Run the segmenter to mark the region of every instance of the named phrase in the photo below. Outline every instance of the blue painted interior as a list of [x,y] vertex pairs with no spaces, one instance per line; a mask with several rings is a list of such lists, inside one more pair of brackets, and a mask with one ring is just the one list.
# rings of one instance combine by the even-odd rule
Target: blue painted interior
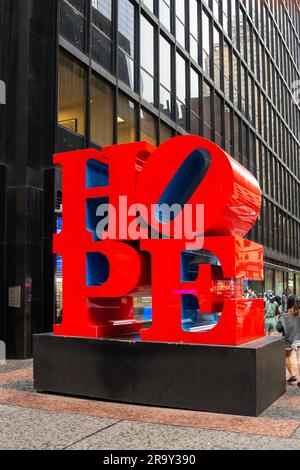
[[151,321],[152,319],[152,308],[150,307],[145,307],[144,306],[143,311],[144,309],[143,316],[144,321]]
[[87,253],[86,258],[86,282],[87,286],[98,286],[104,284],[107,280],[109,276],[109,263],[107,259],[103,254],[99,253]]
[[109,174],[108,165],[105,164],[93,159],[92,159],[87,162],[86,173],[86,188],[104,187],[109,185]]
[[219,319],[218,314],[216,313],[201,313],[199,308],[199,304],[198,300],[195,296],[187,294],[183,294],[182,297],[182,327],[184,331],[189,331],[193,328],[198,327],[203,328],[203,332],[207,328],[208,330],[211,325],[216,325]]
[[[211,164],[211,155],[206,149],[197,149],[188,156],[170,182],[157,203],[156,216],[157,221],[166,224],[175,219],[176,217],[187,203],[205,176]],[[168,217],[164,217],[158,207],[163,204],[167,204],[170,208],[174,204],[178,204],[182,208],[178,211],[173,213]]]
[[193,251],[186,251],[182,252],[181,257],[181,282],[191,282],[196,280],[198,276],[199,270],[199,265],[204,264],[209,264],[213,265],[220,266],[220,264],[216,256],[206,250],[197,250]]
[[[182,327],[184,331],[190,331],[191,328],[203,328],[203,331],[212,324],[216,325],[219,319],[218,314],[216,313],[209,313],[201,312],[201,305],[199,306],[198,300],[194,295],[184,294],[182,297]],[[181,282],[192,282],[196,280],[198,276],[199,270],[201,270],[201,264],[208,264],[220,266],[218,258],[210,252],[206,250],[198,250],[194,251],[184,251],[181,255]]]

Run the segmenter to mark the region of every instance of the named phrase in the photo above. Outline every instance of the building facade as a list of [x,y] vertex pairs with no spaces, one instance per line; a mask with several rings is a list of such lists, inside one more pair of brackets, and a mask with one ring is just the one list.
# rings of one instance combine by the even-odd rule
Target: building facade
[[204,136],[214,141],[245,166],[257,177],[263,192],[263,204],[260,218],[248,237],[265,246],[265,285],[256,287],[260,291],[271,288],[280,294],[285,291],[300,293],[300,212],[299,197],[300,169],[299,142],[300,110],[294,86],[300,78],[300,3],[295,0],[52,0],[0,0],[0,79],[6,83],[7,93],[6,106],[0,106],[0,211],[3,222],[0,228],[0,338],[6,340],[10,357],[26,357],[31,355],[31,334],[37,332],[50,331],[58,310],[60,279],[60,264],[55,262],[51,252],[51,237],[60,224],[61,190],[61,173],[52,164],[52,153],[93,147],[100,150],[103,145],[143,140],[159,144],[175,135],[189,133]]

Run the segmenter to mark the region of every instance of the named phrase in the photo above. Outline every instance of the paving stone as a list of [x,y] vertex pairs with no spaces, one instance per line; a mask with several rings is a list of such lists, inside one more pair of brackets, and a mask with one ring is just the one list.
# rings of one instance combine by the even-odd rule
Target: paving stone
[[33,360],[31,359],[27,359],[29,360],[9,360],[7,361],[3,364],[0,363],[0,374],[4,372],[15,371],[15,370],[29,368],[33,366]]
[[300,439],[274,438],[233,433],[218,431],[211,431],[164,425],[156,425],[144,423],[139,423],[123,421],[86,439],[70,447],[69,450],[133,450],[211,450],[219,450],[223,449],[242,450],[282,450],[286,449],[295,450],[300,450]]
[[294,420],[299,421],[299,425],[300,423],[300,408],[295,408],[276,406],[272,406],[260,415],[260,417],[282,420],[282,419],[289,420]]
[[105,418],[96,418],[69,414],[48,412],[11,406],[4,414],[0,411],[1,415],[0,426],[0,450],[47,450],[62,449],[95,433],[108,426],[112,425],[118,421]]
[[295,386],[287,386],[287,393],[268,409],[258,418],[243,417],[177,410],[173,410],[105,402],[35,393],[32,378],[32,361],[9,361],[0,369],[0,449],[98,449],[113,450],[144,449],[148,450],[201,449],[300,449],[300,389]]
[[3,384],[1,387],[1,388],[18,390],[23,391],[29,392],[33,392],[35,391],[32,380],[20,380],[20,381],[9,383]]

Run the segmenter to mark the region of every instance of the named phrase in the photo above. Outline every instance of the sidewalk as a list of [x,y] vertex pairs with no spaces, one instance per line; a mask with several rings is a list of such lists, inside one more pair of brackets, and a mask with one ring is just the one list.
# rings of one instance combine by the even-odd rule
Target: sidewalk
[[0,450],[9,449],[62,449],[77,450],[81,449],[104,450],[165,450],[180,449],[184,450],[219,449],[300,449],[300,388],[294,385],[288,387],[286,394],[282,397],[258,418],[224,415],[210,413],[165,409],[104,402],[36,393],[33,388],[32,361],[7,361],[6,365],[0,365]]

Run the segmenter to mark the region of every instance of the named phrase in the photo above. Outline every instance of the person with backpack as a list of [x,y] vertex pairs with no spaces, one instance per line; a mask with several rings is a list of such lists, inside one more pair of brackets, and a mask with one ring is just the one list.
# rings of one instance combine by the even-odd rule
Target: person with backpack
[[280,314],[280,310],[279,306],[275,300],[275,298],[273,294],[269,294],[266,299],[265,302],[265,336],[269,336],[273,335],[276,331],[276,316]]
[[[298,387],[300,387],[300,299],[296,296],[293,295],[288,298],[287,303],[287,313],[283,313],[279,318],[277,322],[276,327],[277,331],[283,335],[283,344],[285,349],[286,357],[286,366],[290,375],[289,379],[286,381],[289,383],[297,382]],[[298,383],[296,375],[293,372],[292,360],[291,359],[293,351],[296,351],[297,358],[298,374]]]

